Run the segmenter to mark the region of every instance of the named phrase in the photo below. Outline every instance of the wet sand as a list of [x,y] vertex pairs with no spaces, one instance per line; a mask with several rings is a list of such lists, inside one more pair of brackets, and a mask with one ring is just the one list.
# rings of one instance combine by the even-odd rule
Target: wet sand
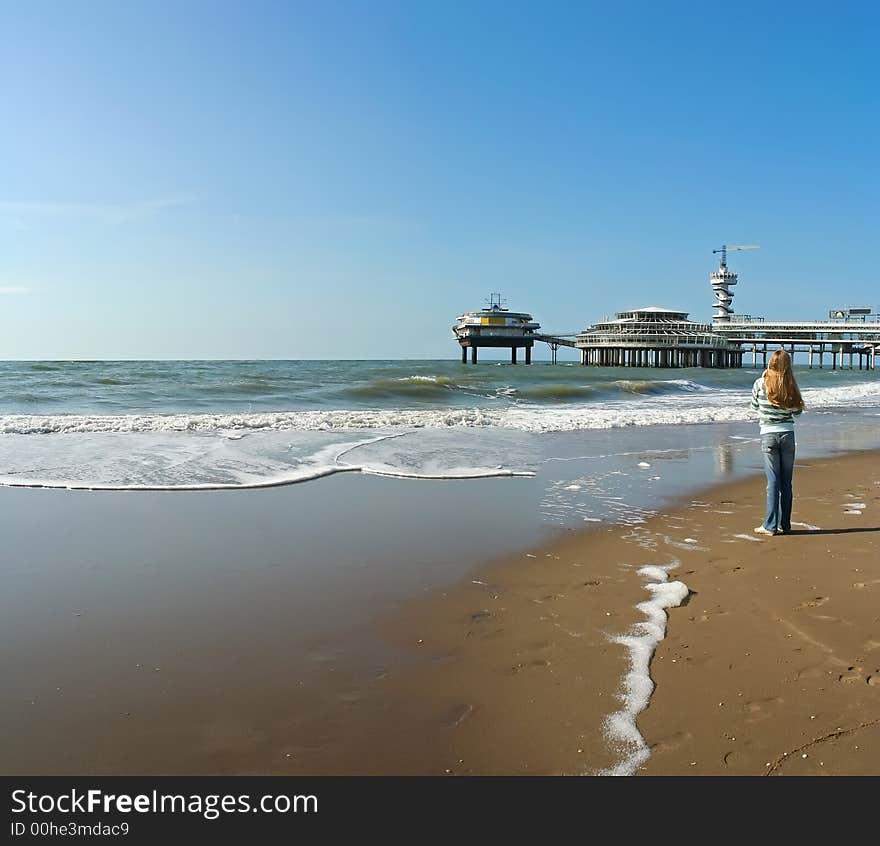
[[534,521],[511,524],[511,515],[535,512],[535,487],[527,480],[427,483],[340,476],[313,483],[265,491],[188,493],[127,493],[0,489],[0,677],[0,773],[212,773],[267,772],[290,765],[286,755],[302,721],[346,699],[349,689],[337,690],[337,678],[363,678],[398,661],[394,646],[381,637],[374,621],[413,595],[461,580],[474,565],[467,555],[489,531],[504,538],[510,551],[552,533]]
[[[444,534],[443,508],[455,511],[466,488],[449,482],[441,497],[420,486],[389,482],[384,496],[360,505],[375,523],[363,537],[375,537],[390,501],[419,513],[433,503],[437,537],[421,529],[400,540],[420,566],[394,597],[372,598],[373,615],[353,616],[364,591],[387,587],[393,572],[358,548],[357,534],[347,535],[349,565],[333,585],[338,602],[320,609],[326,631],[316,636],[303,574],[291,563],[309,556],[307,517],[259,518],[283,491],[244,494],[254,511],[235,500],[240,548],[228,549],[231,512],[214,496],[181,500],[179,525],[167,515],[168,499],[80,494],[75,510],[58,523],[59,512],[36,516],[36,496],[65,497],[63,492],[15,492],[18,516],[49,537],[58,562],[49,572],[36,573],[27,554],[6,561],[9,587],[4,640],[3,771],[7,773],[596,773],[620,760],[601,732],[629,663],[627,650],[609,640],[643,618],[633,605],[646,597],[640,565],[679,563],[669,577],[684,580],[692,592],[684,606],[669,611],[669,629],[650,667],[658,688],[638,724],[653,753],[641,773],[869,773],[880,769],[880,632],[880,453],[864,453],[797,464],[795,520],[822,528],[766,539],[752,534],[763,509],[764,480],[758,476],[700,492],[638,526],[600,525],[588,531],[560,531],[531,549],[511,551],[486,566],[466,555],[488,520],[510,523],[496,504],[451,542]],[[208,567],[193,537],[181,534],[194,521],[217,550]],[[338,508],[340,493],[365,490],[328,484],[308,494]],[[83,538],[114,519],[118,529],[84,546]],[[528,489],[503,482],[496,489],[516,497]],[[445,563],[446,582],[439,587],[431,566]],[[173,550],[158,556],[152,536]],[[111,541],[116,557],[98,553]]]

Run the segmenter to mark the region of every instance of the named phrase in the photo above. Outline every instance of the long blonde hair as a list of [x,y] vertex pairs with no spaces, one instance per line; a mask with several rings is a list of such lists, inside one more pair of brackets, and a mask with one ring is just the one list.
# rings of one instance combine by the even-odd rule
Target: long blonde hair
[[768,400],[775,406],[788,409],[804,409],[804,403],[793,372],[791,358],[785,350],[780,348],[772,356],[764,374],[764,384]]

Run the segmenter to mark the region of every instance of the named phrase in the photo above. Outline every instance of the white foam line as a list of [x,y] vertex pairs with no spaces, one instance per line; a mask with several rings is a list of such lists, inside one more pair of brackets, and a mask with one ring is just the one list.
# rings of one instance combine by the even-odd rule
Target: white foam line
[[666,609],[680,605],[688,595],[688,587],[681,581],[668,582],[668,571],[678,566],[678,561],[668,565],[642,567],[636,572],[648,580],[644,587],[652,595],[649,600],[639,603],[636,607],[645,614],[647,620],[635,624],[626,634],[608,638],[611,642],[626,646],[629,651],[630,669],[624,677],[620,697],[624,708],[606,717],[605,732],[610,741],[619,747],[623,756],[620,762],[598,774],[620,776],[633,774],[650,758],[650,749],[637,727],[637,717],[648,705],[654,686],[650,673],[650,664],[657,645],[665,636],[667,621]]
[[842,507],[854,509],[863,509],[867,506],[863,503],[850,502],[842,503]]
[[137,492],[160,491],[174,492],[195,491],[243,490],[269,488],[290,485],[311,481],[338,473],[353,472],[360,472],[362,468],[355,466],[337,466],[317,469],[313,472],[296,476],[237,483],[203,483],[183,485],[155,485],[94,483],[65,481],[43,481],[23,479],[10,480],[6,478],[0,478],[0,487],[17,488],[34,488],[79,491],[132,491]]
[[453,471],[443,474],[422,474],[403,471],[388,470],[368,467],[357,468],[365,475],[371,475],[420,480],[462,480],[482,478],[509,477],[533,477],[537,474],[532,471],[518,471],[502,469],[488,470],[479,469],[471,471]]
[[810,531],[819,531],[822,529],[818,526],[812,525],[808,523],[792,521],[792,526],[797,526],[801,527]]
[[736,538],[750,541],[755,542],[761,542],[760,538],[754,537],[750,535],[744,534],[734,534],[733,537]]
[[[277,430],[322,431],[391,428],[472,428],[494,427],[531,432],[560,432],[638,426],[717,423],[749,420],[754,414],[748,406],[746,391],[718,389],[713,391],[645,397],[636,405],[628,398],[578,406],[523,406],[429,409],[349,409],[231,413],[96,415],[40,415],[14,414],[0,415],[0,434],[41,434],[119,432],[214,432]],[[804,391],[805,402],[813,410],[859,407],[872,408],[880,403],[880,384],[873,381],[834,388],[811,388]]]
[[413,433],[408,431],[406,432],[393,433],[379,436],[347,445],[340,451],[335,454],[335,461],[337,462],[345,455],[358,448],[376,443],[399,438]]
[[533,477],[536,473],[529,471],[497,470],[482,470],[455,472],[444,474],[422,474],[400,471],[376,469],[354,465],[320,468],[313,472],[295,476],[237,483],[203,483],[183,485],[114,484],[61,481],[57,482],[22,479],[11,480],[0,478],[0,487],[15,488],[34,488],[79,491],[124,491],[141,492],[162,491],[169,492],[239,490],[249,490],[287,486],[315,480],[340,473],[349,473],[418,480],[463,480],[488,478]]

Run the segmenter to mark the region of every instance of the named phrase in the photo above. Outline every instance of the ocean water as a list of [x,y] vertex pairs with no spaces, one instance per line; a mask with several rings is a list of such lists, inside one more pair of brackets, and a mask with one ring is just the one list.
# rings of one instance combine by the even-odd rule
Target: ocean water
[[[668,370],[587,368],[574,364],[518,366],[489,362],[475,366],[446,361],[120,361],[116,362],[0,362],[0,484],[71,488],[175,490],[249,488],[307,482],[340,472],[432,479],[543,474],[548,480],[548,498],[559,497],[552,482],[571,480],[546,472],[549,461],[571,458],[572,437],[584,455],[615,455],[625,440],[628,450],[694,451],[726,442],[734,451],[736,440],[754,432],[747,395],[758,370]],[[880,373],[828,369],[798,372],[812,421],[837,422],[861,445],[870,445],[880,403]],[[636,438],[606,437],[623,430],[638,430]],[[824,435],[814,445],[820,453]]]

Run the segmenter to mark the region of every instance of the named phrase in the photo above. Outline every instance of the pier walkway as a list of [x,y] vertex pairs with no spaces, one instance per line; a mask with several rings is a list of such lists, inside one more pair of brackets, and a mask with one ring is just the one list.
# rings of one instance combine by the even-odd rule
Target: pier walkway
[[856,356],[859,369],[876,369],[877,356],[880,349],[880,320],[877,315],[870,315],[870,319],[861,320],[795,321],[769,321],[745,317],[729,321],[714,321],[713,331],[725,338],[729,345],[738,349],[745,355],[751,351],[752,366],[757,366],[759,355],[766,368],[768,351],[783,347],[793,354],[800,352],[808,354],[808,367],[812,368],[817,357],[819,368],[823,368],[826,353],[831,355],[831,369],[845,368],[846,358],[850,369],[854,369]]

